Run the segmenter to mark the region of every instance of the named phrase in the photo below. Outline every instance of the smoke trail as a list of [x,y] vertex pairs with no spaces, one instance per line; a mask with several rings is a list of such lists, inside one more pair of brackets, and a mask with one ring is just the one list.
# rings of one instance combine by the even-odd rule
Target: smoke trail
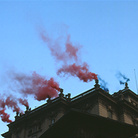
[[5,109],[1,109],[3,110],[0,110],[0,116],[3,122],[11,123],[13,121],[9,119],[10,115],[6,113],[5,114]]
[[78,50],[79,46],[74,46],[70,40],[70,35],[68,35],[65,46],[66,46],[66,53],[68,53],[69,59],[68,60],[72,58],[74,58],[75,61],[78,61],[78,58],[77,54],[79,50],[79,48]]
[[[17,73],[13,71],[9,71],[11,72],[7,72],[8,76],[8,77],[11,81],[12,86],[9,88],[13,91],[18,92],[24,95],[22,96],[25,97],[26,97],[30,95],[33,95],[35,99],[39,101],[44,100],[49,97],[53,98],[58,96],[58,91],[60,91],[59,84],[56,82],[55,82],[53,78],[51,78],[48,80],[44,79],[46,78],[40,75],[35,72],[34,72],[30,75],[25,74],[21,73]],[[27,107],[28,109],[29,105],[27,99],[19,98],[17,98],[12,95],[7,96],[5,95],[0,95],[0,116],[2,120],[2,121],[6,122],[10,122],[12,121],[8,118],[10,117],[5,111],[7,108],[12,109],[13,112],[23,113],[23,111],[21,110],[19,105],[21,104]],[[5,97],[7,98],[4,98]]]
[[117,79],[118,77],[119,82],[121,85],[126,83],[127,82],[131,80],[128,78],[120,72],[119,71],[116,75]]
[[70,39],[70,35],[67,35],[67,39],[65,41],[65,50],[62,49],[64,48],[60,45],[59,41],[54,41],[47,35],[46,31],[42,28],[39,33],[41,38],[47,45],[51,52],[52,56],[54,56],[55,57],[57,61],[61,61],[63,64],[61,68],[57,71],[57,75],[64,74],[68,74],[77,77],[85,82],[92,81],[93,79],[97,79],[97,74],[93,73],[89,71],[89,67],[87,63],[77,63],[81,60],[78,57],[78,53],[80,48],[81,47],[77,45],[73,45]]
[[5,96],[0,95],[1,96],[0,99],[0,107],[1,111],[0,109],[0,114],[2,121],[6,122],[10,122],[12,121],[8,118],[11,116],[6,113],[5,112],[6,108],[8,108],[12,109],[13,112],[16,112],[21,113],[22,111],[19,106],[19,103],[27,107],[29,107],[28,101],[25,99],[17,98],[11,95],[5,98],[2,98]]
[[[49,97],[53,98],[58,96],[58,91],[60,91],[59,84],[56,82],[55,82],[53,78],[51,78],[48,80],[44,77],[40,75],[35,72],[34,72],[30,75],[25,74],[21,73],[13,72],[15,71],[9,71],[11,72],[7,72],[8,76],[8,77],[11,81],[12,86],[11,84],[10,90],[21,93],[24,96],[22,97],[26,97],[30,95],[33,95],[35,99],[39,101],[44,100]],[[17,98],[12,95],[7,96],[7,98],[5,94],[4,96],[0,95],[0,109],[1,117],[2,121],[8,122],[12,121],[8,118],[11,117],[6,113],[5,112],[6,108],[8,108],[12,109],[13,112],[23,113],[23,112],[20,108],[19,104],[21,104],[27,107],[28,109],[29,105],[27,99],[19,98]],[[5,96],[6,98],[3,97]]]
[[95,73],[89,72],[88,67],[88,66],[85,62],[82,66],[78,65],[77,66],[74,62],[74,64],[68,66],[64,66],[60,69],[58,70],[57,74],[60,75],[62,73],[67,74],[78,77],[79,79],[84,81],[85,82],[92,81],[93,79],[97,79],[97,75]]
[[98,74],[98,78],[100,82],[100,87],[107,92],[110,90],[107,88],[107,82],[106,82],[102,79],[101,78]]
[[4,107],[5,109],[7,105],[8,108],[11,108],[13,112],[20,112],[20,109],[18,105],[16,100],[14,100],[16,99],[11,96],[9,96],[5,99],[1,99],[0,102],[0,107],[4,109]]
[[18,99],[20,104],[24,105],[25,107],[29,107],[29,105],[27,99],[22,99],[20,98]]
[[67,35],[67,39],[65,41],[65,51],[63,48],[60,43],[61,42],[63,38],[61,37],[60,37],[55,41],[51,38],[50,38],[44,29],[40,30],[39,29],[40,36],[42,40],[46,43],[51,52],[52,56],[54,56],[56,60],[64,62],[65,65],[68,61],[73,60],[71,61],[76,61],[78,60],[78,56],[77,56],[79,49],[80,45],[74,46],[70,40],[70,35]]
[[44,100],[49,97],[54,98],[52,97],[57,97],[58,95],[58,91],[60,91],[59,84],[53,80],[55,79],[53,78],[48,79],[50,80],[44,79],[46,78],[40,75],[35,72],[32,73],[32,75],[23,74],[19,74],[14,72],[11,72],[10,75],[11,78],[16,86],[17,87],[18,85],[18,91],[25,96],[32,95],[33,95],[35,99],[39,101]]

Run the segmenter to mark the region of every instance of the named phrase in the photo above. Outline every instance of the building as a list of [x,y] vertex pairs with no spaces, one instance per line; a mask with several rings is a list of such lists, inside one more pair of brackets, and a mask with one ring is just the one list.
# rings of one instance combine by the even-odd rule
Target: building
[[75,97],[71,98],[71,94],[64,95],[62,88],[60,92],[59,97],[51,100],[50,97],[47,101],[47,103],[33,110],[27,109],[24,115],[16,115],[14,122],[8,124],[9,131],[1,135],[6,138],[112,138],[128,138],[137,137],[136,134],[138,134],[138,95],[133,92],[128,88],[127,82],[124,89],[116,92],[112,95],[100,88],[99,84],[97,79],[93,88]]

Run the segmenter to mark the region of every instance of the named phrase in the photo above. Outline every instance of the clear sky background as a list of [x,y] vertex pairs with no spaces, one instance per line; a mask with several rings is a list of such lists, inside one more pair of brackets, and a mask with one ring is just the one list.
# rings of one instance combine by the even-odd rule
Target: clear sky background
[[[38,27],[43,27],[52,38],[56,38],[61,35],[70,34],[72,43],[81,45],[79,56],[81,60],[87,62],[91,71],[99,75],[107,82],[107,85],[110,95],[117,91],[124,88],[124,85],[120,85],[115,73],[119,71],[130,79],[129,84],[129,88],[137,94],[137,91],[134,70],[138,79],[138,66],[137,62],[138,56],[138,2],[134,1],[46,1],[42,0],[36,1],[22,1],[24,0],[14,1],[11,0],[7,1],[0,1],[0,93],[3,94],[3,93],[16,95],[15,91],[10,89],[12,84],[8,79],[8,72],[12,71],[29,74],[35,71],[41,75],[48,77],[46,78],[54,77],[66,94],[70,92],[73,97],[93,87],[95,83],[94,81],[86,83],[81,81],[77,78],[73,77],[60,77],[56,75],[56,70],[60,67],[60,63],[56,62],[45,43],[41,39],[38,32]],[[28,97],[29,103],[32,109],[45,103],[45,101],[38,102],[32,97]],[[0,119],[0,134],[5,132],[8,130],[7,123],[3,123]],[[10,109],[6,111],[11,115],[10,119],[14,120],[15,113],[12,113]],[[21,107],[23,111],[26,108]]]

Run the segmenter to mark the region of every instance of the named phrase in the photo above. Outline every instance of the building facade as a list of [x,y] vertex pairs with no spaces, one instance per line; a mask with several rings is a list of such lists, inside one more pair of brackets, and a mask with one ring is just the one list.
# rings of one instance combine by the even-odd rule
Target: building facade
[[[51,100],[50,97],[47,101],[47,103],[33,110],[27,109],[23,115],[16,114],[15,121],[9,124],[8,123],[9,131],[1,135],[6,138],[39,138],[62,137],[67,138],[65,137],[76,138],[101,138],[116,137],[120,138],[135,137],[138,132],[138,95],[133,92],[129,89],[127,82],[124,89],[114,93],[112,95],[100,88],[99,84],[97,79],[93,88],[72,98],[70,93],[66,95],[63,94],[63,90],[60,91],[59,97]],[[115,129],[119,131],[117,133]],[[72,131],[67,132],[71,129]],[[120,132],[121,128],[123,130]],[[86,120],[84,121],[81,120]]]

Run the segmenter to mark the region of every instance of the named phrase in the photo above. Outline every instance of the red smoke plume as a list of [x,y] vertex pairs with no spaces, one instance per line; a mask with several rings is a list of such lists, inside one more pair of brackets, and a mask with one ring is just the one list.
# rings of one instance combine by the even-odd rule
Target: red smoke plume
[[23,99],[19,98],[19,102],[23,105],[27,107],[29,107],[28,101],[25,99]]
[[60,91],[59,84],[56,82],[55,82],[53,78],[51,78],[48,80],[45,79],[45,77],[41,76],[35,72],[32,72],[34,73],[30,76],[25,74],[22,74],[12,73],[12,78],[13,76],[12,80],[14,80],[16,85],[17,83],[20,87],[19,91],[26,96],[29,95],[34,95],[34,98],[38,100],[39,101],[44,100],[49,97],[54,98],[52,97],[57,97],[58,95],[58,91]]
[[12,112],[20,112],[20,109],[18,105],[17,106],[17,101],[15,99],[14,100],[12,96],[10,96],[6,98],[6,100],[4,100],[4,99],[0,100],[0,107],[4,109],[7,105],[8,108],[10,108],[14,111]]
[[80,65],[71,62],[77,62],[79,61],[78,56],[78,54],[80,46],[76,45],[78,46],[73,45],[71,41],[70,40],[70,35],[68,35],[66,40],[65,41],[65,49],[64,51],[59,42],[60,41],[54,41],[47,35],[45,30],[43,29],[44,30],[40,30],[40,34],[41,38],[47,45],[50,50],[52,55],[57,59],[55,60],[61,61],[63,62],[63,66],[57,71],[57,75],[60,75],[62,73],[66,74],[70,74],[70,75],[78,77],[79,79],[84,81],[85,82],[92,81],[93,79],[97,79],[97,74],[93,73],[88,70],[88,65],[87,63],[83,63],[79,64]]
[[[59,84],[56,82],[55,82],[53,78],[51,78],[48,80],[45,79],[45,77],[41,76],[35,72],[34,71],[32,75],[28,75],[19,73],[19,74],[12,71],[13,72],[9,72],[8,76],[12,81],[14,89],[12,88],[13,91],[19,92],[25,96],[32,95],[34,95],[34,98],[38,100],[38,101],[43,100],[44,100],[47,98],[51,97],[51,98],[59,96],[58,95],[58,91],[60,91]],[[12,121],[8,118],[11,117],[6,113],[5,112],[6,108],[10,108],[14,112],[22,113],[21,108],[20,110],[19,104],[21,104],[27,107],[29,107],[29,105],[27,99],[19,98],[17,98],[11,95],[5,98],[6,99],[2,98],[7,95],[3,95],[5,96],[0,95],[0,116],[2,120],[2,121],[6,122],[10,122]]]
[[43,29],[44,30],[40,30],[40,36],[42,40],[46,43],[51,52],[52,56],[53,56],[57,59],[55,60],[61,61],[65,63],[69,62],[69,61],[73,60],[77,61],[78,60],[78,56],[77,56],[79,49],[80,46],[79,45],[75,46],[74,46],[70,40],[70,35],[68,35],[66,40],[65,41],[65,49],[64,51],[61,45],[60,46],[60,42],[62,38],[63,37],[60,37],[55,41],[50,38],[49,37],[45,30]]
[[72,58],[76,59],[74,60],[77,61],[78,59],[77,54],[79,49],[77,48],[80,46],[75,47],[71,42],[70,39],[70,35],[68,35],[67,38],[65,46],[66,46],[66,54],[68,54],[69,59],[68,60],[70,60]]
[[97,75],[95,73],[89,72],[88,67],[88,66],[85,62],[82,66],[78,65],[77,66],[74,62],[74,64],[68,66],[64,66],[60,69],[59,69],[57,73],[58,75],[62,73],[69,74],[73,76],[75,76],[79,78],[79,79],[84,81],[85,82],[92,81],[93,79],[97,79]]
[[11,123],[13,121],[9,119],[10,115],[6,113],[5,114],[5,109],[1,110],[0,111],[0,116],[3,122]]
[[[22,112],[18,104],[20,103],[21,104],[27,107],[29,107],[28,103],[26,99],[23,99],[19,98],[19,99],[15,97],[14,98],[11,94],[10,96],[6,97],[6,99],[2,98],[4,99],[1,98],[0,101],[0,107],[1,111],[0,109],[0,114],[2,121],[7,122],[11,122],[11,120],[9,120],[9,116],[10,117],[7,113],[5,113],[6,108],[11,108],[13,112],[20,112],[21,113]],[[0,97],[4,97],[5,96],[2,96]]]
[[[34,95],[34,98],[38,100],[38,101],[43,100],[44,100],[49,97],[53,98],[58,96],[58,91],[60,91],[59,84],[56,82],[55,82],[53,78],[51,78],[48,80],[47,80],[42,76],[41,76],[35,72],[34,71],[32,75],[20,74],[14,72],[10,72],[9,77],[15,85],[13,86],[15,87],[14,90],[21,93],[25,96],[32,95]],[[21,113],[22,112],[19,106],[19,103],[27,107],[29,107],[28,101],[26,99],[20,98],[16,98],[11,95],[5,98],[5,99],[1,97],[5,97],[0,95],[0,113],[2,121],[7,122],[12,122],[9,119],[10,116],[6,113],[5,114],[5,109],[7,108],[11,108],[13,112],[17,112]],[[18,89],[15,89],[16,88]]]

